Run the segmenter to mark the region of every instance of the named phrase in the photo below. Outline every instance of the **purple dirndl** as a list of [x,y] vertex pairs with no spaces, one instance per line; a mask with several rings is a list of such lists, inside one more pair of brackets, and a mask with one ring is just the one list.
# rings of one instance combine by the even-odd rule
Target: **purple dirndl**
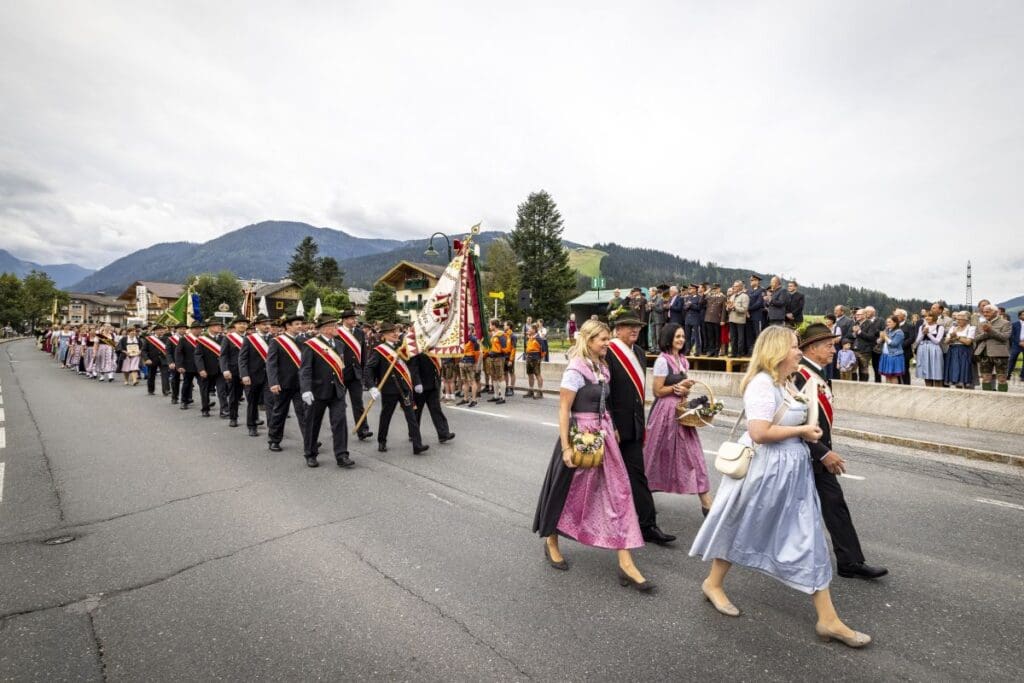
[[[644,465],[650,490],[682,494],[698,494],[708,492],[710,488],[707,466],[697,428],[679,425],[676,421],[676,406],[679,399],[673,395],[657,399],[649,414],[644,447]],[[685,357],[677,358],[664,352],[661,356],[668,365],[669,374],[665,378],[665,385],[670,386],[684,380],[689,367]]]

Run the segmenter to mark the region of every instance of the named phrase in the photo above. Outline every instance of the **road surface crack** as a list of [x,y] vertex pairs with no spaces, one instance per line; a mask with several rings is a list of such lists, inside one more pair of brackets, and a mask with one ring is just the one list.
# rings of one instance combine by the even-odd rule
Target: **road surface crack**
[[98,662],[100,670],[101,680],[108,681],[108,675],[106,663],[104,646],[96,630],[95,621],[92,610],[87,612],[87,616],[90,634],[96,648]]
[[528,680],[532,680],[532,676],[519,665],[516,661],[470,629],[468,625],[457,617],[447,612],[438,605],[432,602],[380,568],[361,553],[343,542],[340,544],[364,564],[380,576],[401,590],[429,607],[444,619],[453,623],[476,643],[490,651],[497,657],[514,669],[518,674]]
[[375,510],[339,519],[322,522],[302,527],[243,546],[226,553],[202,559],[171,572],[139,583],[124,587],[77,597],[52,604],[18,610],[0,614],[0,623],[18,617],[59,608],[65,608],[87,600],[96,600],[95,610],[99,608],[99,601],[123,595],[162,583],[207,564],[231,558],[243,552],[285,539],[303,532],[344,523],[375,514]]

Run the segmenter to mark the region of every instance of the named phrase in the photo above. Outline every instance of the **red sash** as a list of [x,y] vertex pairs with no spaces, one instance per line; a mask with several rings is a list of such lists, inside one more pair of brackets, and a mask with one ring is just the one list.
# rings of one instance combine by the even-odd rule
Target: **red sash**
[[301,366],[301,354],[298,347],[293,339],[284,334],[282,334],[275,338],[279,345],[291,359],[297,368]]
[[432,362],[439,376],[442,374],[442,367],[440,359],[433,355],[428,354],[428,357]]
[[197,346],[198,340],[197,338],[187,333],[184,338],[194,349]]
[[165,354],[167,350],[166,345],[162,342],[156,337],[151,335],[147,337],[147,340],[161,352]]
[[169,341],[174,345],[177,346],[180,341],[180,336],[175,334],[173,334],[169,337]]
[[644,384],[634,364],[635,360],[630,358],[633,353],[631,350],[627,352],[623,351],[615,342],[609,344],[609,349],[618,360],[626,372],[638,394],[642,403],[646,400]]
[[260,334],[256,333],[252,333],[246,337],[265,362],[267,358],[269,349],[267,344]]
[[227,339],[238,349],[240,350],[244,344],[244,338],[242,335],[232,332],[226,335]]
[[406,383],[410,389],[414,389],[410,372],[404,361],[397,355],[395,351],[385,344],[381,344],[374,349],[379,353],[390,363],[394,363],[394,368]]
[[198,338],[197,342],[219,357],[221,350],[220,344],[213,339],[204,335],[204,336]]
[[[814,378],[817,384],[817,389],[818,404],[825,415],[831,428],[834,417],[832,405],[825,390],[827,384],[818,378]],[[812,381],[812,375],[811,371],[804,367],[800,367],[799,372],[804,378],[808,382]]]
[[337,327],[337,333],[340,339],[350,348],[359,364],[362,365],[361,352],[361,345],[354,335],[345,328],[343,327]]
[[306,345],[308,346],[330,366],[339,381],[343,383],[343,375],[344,363],[342,359],[332,347],[325,343],[320,339],[315,337],[306,341]]

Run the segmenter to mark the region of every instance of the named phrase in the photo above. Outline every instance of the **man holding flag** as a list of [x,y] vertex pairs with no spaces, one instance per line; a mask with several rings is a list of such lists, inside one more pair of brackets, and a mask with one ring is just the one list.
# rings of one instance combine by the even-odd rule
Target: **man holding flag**
[[374,401],[382,400],[379,426],[377,431],[378,451],[386,452],[390,422],[396,407],[400,405],[406,420],[409,437],[412,441],[414,454],[418,455],[427,451],[430,447],[423,444],[418,422],[416,418],[413,397],[414,393],[422,393],[423,389],[414,366],[410,367],[401,356],[403,347],[399,347],[400,332],[396,325],[389,323],[384,323],[379,331],[383,340],[370,354],[365,370],[365,382]]
[[348,453],[344,373],[344,362],[340,353],[341,343],[337,338],[337,320],[330,316],[321,315],[315,321],[318,334],[306,340],[302,345],[302,356],[299,378],[302,401],[306,404],[308,413],[304,438],[304,457],[308,467],[317,467],[318,440],[324,414],[329,410],[334,454],[338,467],[349,468],[355,466]]

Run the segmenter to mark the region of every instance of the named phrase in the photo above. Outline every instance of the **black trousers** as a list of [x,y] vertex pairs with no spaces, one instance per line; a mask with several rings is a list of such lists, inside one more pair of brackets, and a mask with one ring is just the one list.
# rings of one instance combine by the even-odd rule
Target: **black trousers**
[[199,385],[201,409],[204,413],[209,412],[211,407],[211,401],[210,399],[211,389],[215,386],[216,378],[209,375],[205,378],[200,376],[199,381]]
[[182,379],[176,369],[169,372],[170,378],[170,394],[173,402],[177,402],[179,399],[181,388]]
[[647,529],[656,525],[656,511],[652,494],[649,488],[644,466],[643,445],[642,441],[621,441],[619,445],[629,478],[634,502],[641,529]]
[[157,374],[159,374],[161,382],[161,390],[164,395],[167,395],[169,391],[168,384],[168,370],[167,365],[148,365],[147,386],[148,393],[152,394],[155,393],[155,387]]
[[881,355],[881,353],[876,353],[872,350],[871,357],[871,363],[874,375],[874,382],[881,383],[882,379],[879,370],[879,366]]
[[710,322],[704,322],[703,327],[703,355],[710,356],[717,356],[719,352],[720,340],[720,327],[718,323]]
[[736,356],[746,356],[749,352],[747,337],[747,327],[746,323],[730,323],[730,341],[732,345],[731,355]]
[[231,420],[237,420],[239,411],[240,400],[243,394],[243,386],[236,370],[232,370],[232,380],[224,380],[225,393],[227,400],[228,413]]
[[690,324],[684,324],[685,345],[683,352],[684,355],[693,355],[693,350],[696,349],[698,353],[703,349],[701,340],[702,334],[700,325]]
[[[363,387],[361,381],[357,380],[345,384],[348,396],[348,402],[352,408],[352,413],[354,422],[359,420],[362,415],[365,408],[363,400]],[[358,431],[358,436],[362,437],[370,433],[368,420],[364,420]]]
[[250,385],[246,389],[246,423],[248,427],[255,428],[259,419],[259,407],[264,404],[268,406],[267,410],[268,422],[270,413],[269,406],[270,404],[267,398],[270,394],[264,378],[250,377]]
[[823,518],[831,538],[838,565],[842,566],[864,562],[864,557],[842,489],[836,476],[827,471],[820,461],[815,460],[813,467],[816,487],[819,497]]
[[195,381],[198,377],[197,373],[186,371],[181,375],[180,400],[183,404],[190,404],[194,402],[193,397],[193,389]]
[[746,334],[746,338],[748,345],[748,353],[752,351],[753,347],[763,328],[764,324],[760,316],[757,319],[751,318],[747,320],[746,325],[747,330]]
[[336,458],[348,454],[348,435],[346,415],[346,403],[343,395],[330,400],[315,399],[312,405],[307,407],[307,421],[304,442],[304,453],[306,457],[317,455],[317,444],[324,414],[329,411],[329,421],[333,439],[333,451]]
[[381,410],[377,438],[379,443],[386,444],[390,423],[396,407],[400,406],[406,420],[409,436],[412,440],[414,448],[420,448],[422,444],[422,439],[414,407],[401,401],[399,396],[394,394],[381,394]]
[[273,407],[268,414],[268,442],[279,443],[283,437],[284,429],[284,424],[289,412],[289,405],[293,405],[300,432],[300,436],[305,444],[305,438],[307,419],[306,405],[302,402],[300,390],[297,386],[295,389],[281,389],[280,393],[276,394],[272,400]]
[[220,415],[228,414],[229,405],[228,407],[229,399],[228,383],[224,378],[222,373],[218,372],[214,381],[214,386],[218,401]]
[[439,438],[446,437],[450,432],[447,420],[443,413],[438,390],[436,389],[424,390],[423,394],[415,394],[414,400],[417,407],[416,414],[417,425],[421,424],[425,406],[429,411],[432,422]]

